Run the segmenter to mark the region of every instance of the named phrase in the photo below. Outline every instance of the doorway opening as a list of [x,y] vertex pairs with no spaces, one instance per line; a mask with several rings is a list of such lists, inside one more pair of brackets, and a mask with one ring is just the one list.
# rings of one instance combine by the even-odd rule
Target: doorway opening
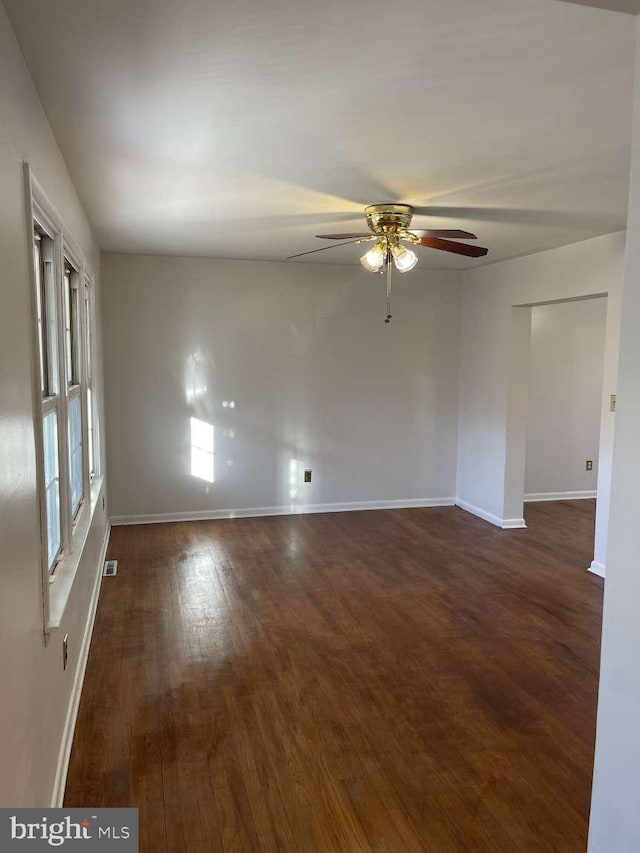
[[524,484],[524,516],[528,526],[544,527],[550,537],[570,536],[573,530],[585,541],[585,530],[590,531],[586,544],[591,552],[585,552],[585,565],[589,565],[593,552],[602,408],[602,398],[607,316],[607,296],[595,298],[532,306],[528,368],[528,395]]

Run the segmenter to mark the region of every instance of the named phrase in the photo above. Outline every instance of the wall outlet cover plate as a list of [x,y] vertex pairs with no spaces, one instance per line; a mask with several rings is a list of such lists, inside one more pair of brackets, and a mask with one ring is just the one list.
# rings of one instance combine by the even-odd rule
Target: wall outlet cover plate
[[117,560],[107,560],[104,565],[103,574],[104,577],[116,576],[117,572]]

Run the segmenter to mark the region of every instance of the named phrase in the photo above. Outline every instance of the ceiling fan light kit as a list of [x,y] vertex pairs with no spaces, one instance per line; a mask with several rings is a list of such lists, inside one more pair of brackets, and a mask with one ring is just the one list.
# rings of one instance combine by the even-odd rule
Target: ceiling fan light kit
[[384,264],[386,258],[386,254],[382,246],[378,242],[377,244],[367,251],[360,259],[361,265],[370,272],[379,272]]
[[[345,234],[317,235],[320,239],[343,240],[339,245],[375,241],[373,246],[360,258],[360,263],[367,270],[375,273],[382,272],[386,263],[387,279],[387,312],[385,323],[389,323],[392,318],[390,310],[393,265],[401,274],[412,270],[418,262],[418,255],[401,243],[405,242],[471,257],[480,257],[487,254],[488,249],[477,246],[472,246],[446,238],[454,236],[464,239],[476,239],[475,235],[464,231],[434,229],[415,231],[409,230],[414,212],[412,206],[401,204],[375,204],[365,208],[365,215],[371,234]],[[300,253],[289,258],[294,258],[336,247],[329,246],[307,252]]]
[[398,244],[390,244],[390,250],[393,257],[394,263],[399,272],[404,273],[413,269],[418,262],[418,256],[412,251]]

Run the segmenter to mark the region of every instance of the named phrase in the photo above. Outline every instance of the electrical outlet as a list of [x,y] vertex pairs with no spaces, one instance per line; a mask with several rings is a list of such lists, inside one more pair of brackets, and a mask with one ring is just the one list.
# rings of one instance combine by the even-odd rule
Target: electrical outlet
[[610,411],[615,413],[616,409],[616,394],[611,394],[610,397]]
[[103,571],[103,577],[112,577],[117,575],[117,560],[111,559],[105,561]]
[[310,483],[312,479],[312,470],[310,469],[305,469],[304,472],[304,482],[306,483]]
[[63,660],[63,670],[66,670],[68,661],[68,634],[65,634],[63,640],[62,646]]
[[593,460],[586,460],[586,471],[592,471],[593,469]]

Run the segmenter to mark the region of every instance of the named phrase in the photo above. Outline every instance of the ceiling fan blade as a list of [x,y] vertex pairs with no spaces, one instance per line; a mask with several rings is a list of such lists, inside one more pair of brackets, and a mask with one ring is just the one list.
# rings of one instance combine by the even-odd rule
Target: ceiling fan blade
[[313,250],[296,254],[292,256],[287,256],[287,260],[311,254],[319,252],[324,251],[346,245],[363,242],[374,238],[369,236],[362,238],[350,240],[346,242],[341,243],[323,247]]
[[365,234],[359,233],[349,233],[347,234],[330,234],[316,235],[316,237],[321,239],[340,240],[347,240],[357,238],[363,238],[371,236],[370,232]]
[[456,229],[418,229],[410,228],[409,231],[414,234],[420,237],[426,237],[426,236],[443,238],[456,239],[473,240],[477,239],[477,235],[467,231]]
[[419,245],[441,250],[470,257],[480,257],[488,254],[488,249],[483,247],[473,245],[469,245],[435,237],[427,237],[420,239]]

